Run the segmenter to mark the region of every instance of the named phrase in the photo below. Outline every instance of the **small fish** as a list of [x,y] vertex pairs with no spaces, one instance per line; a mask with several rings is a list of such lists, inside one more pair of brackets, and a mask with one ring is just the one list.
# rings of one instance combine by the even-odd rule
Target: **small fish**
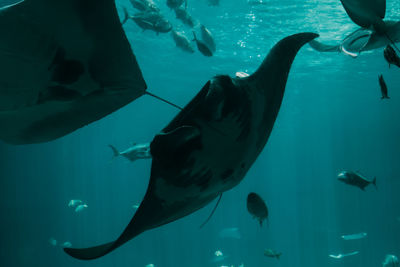
[[114,157],[122,156],[126,158],[132,162],[137,160],[140,159],[146,159],[151,158],[150,149],[150,144],[148,143],[144,143],[142,144],[133,144],[132,146],[125,150],[121,152],[118,151],[114,146],[110,145],[108,146],[112,149]]
[[68,204],[68,207],[76,207],[76,206],[81,204],[83,203],[82,200],[76,200],[72,199],[74,200],[70,200]]
[[254,193],[250,193],[247,198],[247,208],[250,214],[255,218],[259,220],[260,226],[262,226],[263,221],[268,218],[268,209],[264,201],[258,194]]
[[390,97],[388,95],[388,89],[383,77],[383,75],[379,75],[378,78],[379,78],[379,82],[381,90],[382,97],[380,98],[383,99],[390,99]]
[[195,32],[193,31],[194,38],[193,41],[195,41],[197,45],[198,50],[205,56],[210,57],[213,55],[213,52],[209,49],[207,45],[201,41],[197,39]]
[[132,207],[135,211],[136,210],[138,209],[140,205],[138,204],[134,204],[136,205],[132,205]]
[[222,251],[218,250],[216,251],[215,251],[214,255],[218,257],[220,256],[224,256],[223,255]]
[[195,51],[190,41],[184,34],[185,33],[174,31],[176,30],[172,30],[171,33],[171,35],[177,47],[181,48],[182,50],[190,53],[194,53]]
[[367,237],[367,233],[363,232],[361,233],[352,234],[346,235],[342,235],[341,238],[345,240],[352,240],[361,239]]
[[174,9],[175,13],[177,19],[181,20],[184,24],[192,28],[196,25],[196,22],[194,18],[189,14],[185,8],[181,7]]
[[228,238],[237,239],[241,239],[241,235],[239,229],[235,227],[231,227],[233,228],[225,228],[220,231],[218,235],[219,235],[220,238]]
[[53,246],[57,246],[57,240],[55,238],[51,237],[52,238],[49,238],[48,242]]
[[86,204],[82,204],[78,206],[77,206],[75,210],[76,213],[81,212],[87,208],[88,208],[88,205]]
[[69,248],[73,246],[72,245],[69,241],[64,242],[61,246],[61,247],[65,248]]
[[202,24],[200,28],[201,30],[201,36],[203,41],[212,52],[215,52],[216,50],[216,45],[212,34],[211,33],[209,29],[208,29],[203,25]]
[[376,176],[372,181],[368,180],[360,174],[356,172],[350,171],[343,171],[338,174],[338,180],[343,182],[349,185],[355,186],[359,188],[364,191],[366,186],[373,184],[377,189],[376,182]]
[[398,67],[400,67],[400,59],[396,52],[391,45],[387,45],[385,49],[384,50],[384,57],[388,63],[390,69],[391,64],[395,65]]
[[273,258],[280,259],[280,256],[283,254],[280,252],[278,253],[271,249],[265,249],[264,252],[264,256],[270,257]]
[[179,7],[186,1],[188,0],[167,0],[167,3],[166,3],[169,8],[174,9],[175,9]]
[[329,257],[336,259],[342,259],[342,258],[355,255],[359,253],[359,251],[355,251],[353,252],[344,254],[340,254],[336,255],[330,254]]
[[384,260],[382,264],[383,266],[384,267],[397,267],[399,266],[399,262],[398,258],[394,255],[389,255],[391,254],[387,255],[386,255]]

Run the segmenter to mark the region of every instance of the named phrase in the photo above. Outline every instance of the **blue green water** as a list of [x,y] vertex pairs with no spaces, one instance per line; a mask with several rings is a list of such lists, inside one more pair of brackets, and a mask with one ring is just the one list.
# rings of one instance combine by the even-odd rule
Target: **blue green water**
[[[400,119],[400,68],[388,68],[381,49],[363,53],[357,60],[337,53],[323,54],[313,51],[307,44],[297,56],[291,70],[282,107],[267,145],[241,184],[224,194],[221,202],[211,221],[203,228],[198,228],[211,212],[214,203],[187,217],[159,228],[146,232],[105,257],[94,261],[84,262],[73,259],[64,253],[60,247],[50,245],[48,241],[52,236],[59,242],[69,241],[76,247],[91,246],[113,240],[122,232],[134,213],[132,205],[139,203],[144,195],[149,179],[151,160],[143,160],[132,163],[123,158],[113,159],[108,143],[122,149],[134,142],[149,142],[179,111],[148,96],[144,96],[103,119],[55,141],[38,145],[16,146],[0,143],[0,267],[36,266],[40,267],[67,266],[119,267],[144,266],[152,262],[156,267],[201,267],[242,264],[247,267],[276,266],[304,267],[339,266],[375,267],[380,265],[386,254],[400,255]],[[219,7],[209,7],[205,0],[189,0],[189,12],[210,29],[216,39],[217,51],[213,57],[207,58],[198,53],[188,54],[176,48],[170,35],[141,30],[132,22],[128,22],[124,27],[150,91],[183,106],[198,92],[208,79],[217,74],[234,75],[236,71],[254,71],[272,46],[285,36],[304,31],[320,32],[321,39],[335,43],[357,28],[350,20],[338,0],[272,0],[263,5],[251,6],[244,0],[222,0]],[[358,170],[368,177],[377,177],[378,191],[369,186],[365,192],[338,182],[336,174],[343,169]],[[269,227],[260,225],[246,211],[246,196],[253,191],[262,196],[269,207]],[[387,19],[400,20],[400,1],[388,0]],[[390,100],[381,101],[377,76],[382,73],[388,85]],[[219,238],[219,231],[229,227],[239,227],[241,239]],[[67,207],[70,199],[81,199],[89,205],[81,214]],[[155,1],[176,28],[180,24],[162,0]],[[341,234],[368,232],[366,239],[350,241],[341,240]],[[280,260],[264,257],[263,252],[266,247],[282,252]],[[358,255],[338,260],[327,255],[359,251]],[[228,258],[218,263],[212,263],[215,250],[221,250]],[[134,12],[128,0],[116,1],[119,12],[124,5]],[[192,31],[181,24],[180,28],[190,35]]]

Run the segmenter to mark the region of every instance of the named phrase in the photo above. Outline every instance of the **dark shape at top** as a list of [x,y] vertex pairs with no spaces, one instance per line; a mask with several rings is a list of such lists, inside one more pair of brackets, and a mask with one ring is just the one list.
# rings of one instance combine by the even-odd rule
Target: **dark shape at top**
[[0,139],[10,144],[25,144],[47,142],[63,136],[104,117],[129,103],[145,93],[146,85],[133,53],[119,21],[114,0],[27,0],[0,9],[0,125]]

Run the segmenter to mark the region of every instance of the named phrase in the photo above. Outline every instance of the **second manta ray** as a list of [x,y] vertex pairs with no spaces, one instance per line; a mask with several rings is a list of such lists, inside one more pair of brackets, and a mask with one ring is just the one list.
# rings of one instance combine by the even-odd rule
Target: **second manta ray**
[[232,78],[228,76],[217,76],[207,82],[196,96],[153,140],[150,145],[152,160],[151,175],[148,188],[143,200],[129,224],[120,236],[114,241],[93,247],[80,249],[72,248],[65,248],[66,253],[78,259],[86,260],[98,258],[114,250],[145,231],[167,224],[190,214],[204,207],[223,193],[239,184],[265,146],[272,130],[281,105],[290,68],[299,49],[318,35],[311,33],[301,33],[287,37],[275,45],[255,73],[245,78]]
[[361,27],[343,39],[339,45],[328,45],[314,40],[310,42],[310,46],[316,50],[322,52],[342,52],[353,57],[357,57],[362,51],[366,51],[384,47],[389,44],[393,44],[400,41],[400,21],[383,21],[386,10],[386,0],[341,0],[342,4],[351,20]]

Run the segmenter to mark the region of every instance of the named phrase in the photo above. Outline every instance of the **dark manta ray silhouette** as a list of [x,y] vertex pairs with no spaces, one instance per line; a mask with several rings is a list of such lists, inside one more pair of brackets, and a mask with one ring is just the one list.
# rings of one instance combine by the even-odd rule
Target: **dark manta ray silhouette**
[[243,78],[232,78],[228,76],[217,76],[207,82],[197,95],[152,141],[150,147],[152,162],[150,182],[144,198],[133,218],[122,234],[115,241],[101,245],[83,249],[67,248],[63,249],[73,257],[86,260],[98,258],[112,251],[131,239],[147,230],[161,226],[190,214],[206,205],[224,192],[234,187],[241,181],[264,147],[270,135],[282,101],[286,83],[291,65],[298,51],[303,45],[318,35],[311,33],[302,33],[287,37],[275,45],[257,71],[250,76]]
[[391,43],[395,46],[395,43],[400,41],[400,21],[384,21],[386,10],[386,0],[340,0],[346,12],[352,21],[361,27],[342,40],[340,44],[336,45],[328,45],[314,40],[310,42],[310,46],[316,50],[322,52],[342,52],[351,56],[356,57],[361,52],[375,49],[386,46]]
[[134,55],[119,21],[114,0],[26,0],[0,9],[0,139],[8,143],[17,144],[39,143],[50,141],[68,134],[117,110],[145,93],[146,85]]

